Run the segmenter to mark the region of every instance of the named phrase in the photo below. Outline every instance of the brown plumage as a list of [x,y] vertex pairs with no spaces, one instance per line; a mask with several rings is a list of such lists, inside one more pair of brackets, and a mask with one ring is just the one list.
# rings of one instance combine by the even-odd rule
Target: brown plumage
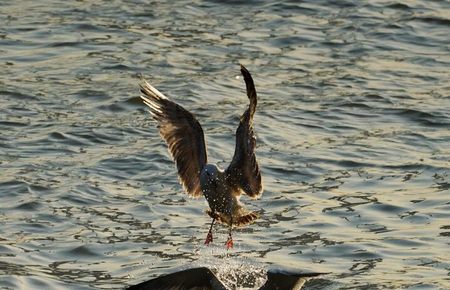
[[228,180],[233,187],[237,189],[240,188],[251,197],[256,198],[262,193],[263,187],[262,189],[261,175],[255,154],[256,140],[253,129],[253,116],[255,112],[257,103],[257,96],[252,77],[246,68],[241,65],[241,73],[243,74],[246,85],[247,93],[250,103],[248,108],[240,118],[240,123],[236,132],[236,143],[234,156],[231,163],[225,172]]
[[203,193],[211,209],[207,212],[213,219],[206,243],[212,240],[211,230],[215,220],[230,226],[230,235],[229,240],[232,247],[231,232],[231,226],[242,226],[252,222],[258,217],[258,213],[246,211],[239,201],[240,193],[245,193],[252,198],[258,198],[263,191],[260,171],[255,154],[256,140],[253,127],[253,117],[256,110],[257,96],[253,80],[248,70],[241,64],[241,71],[246,85],[247,95],[250,102],[248,107],[240,119],[239,125],[236,131],[236,142],[234,156],[228,168],[224,171],[220,170],[216,165],[207,163],[206,146],[203,131],[200,124],[192,114],[179,105],[170,100],[155,88],[145,81],[140,85],[143,101],[150,109],[150,113],[157,122],[161,136],[167,143],[171,154],[177,166],[179,179],[185,190],[189,195],[197,197]]
[[200,187],[199,175],[201,170],[207,162],[206,147],[202,127],[192,114],[179,105],[170,100],[147,82],[145,80],[141,87],[142,98],[145,104],[150,107],[150,112],[153,117],[158,123],[160,134],[167,144],[172,157],[176,162],[179,178],[186,192],[190,195],[197,197],[202,194]]

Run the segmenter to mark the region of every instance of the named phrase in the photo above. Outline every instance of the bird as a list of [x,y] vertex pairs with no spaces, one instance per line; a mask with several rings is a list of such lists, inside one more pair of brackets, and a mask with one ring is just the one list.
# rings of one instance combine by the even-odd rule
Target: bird
[[257,104],[257,95],[253,79],[249,71],[241,64],[240,70],[246,85],[246,91],[249,101],[249,105],[239,119],[239,124],[236,131],[236,138],[234,154],[230,163],[224,171],[215,164],[208,163],[205,139],[203,130],[199,122],[194,115],[180,105],[168,98],[145,80],[143,79],[140,85],[141,98],[148,107],[151,115],[156,122],[161,137],[167,143],[169,152],[176,164],[179,180],[188,195],[194,197],[204,196],[209,206],[206,212],[212,219],[206,239],[204,244],[209,245],[213,240],[212,228],[215,222],[227,225],[229,229],[228,237],[225,245],[227,249],[233,248],[232,227],[240,227],[252,223],[260,216],[257,211],[248,211],[239,200],[243,193],[254,199],[259,198],[263,191],[261,172],[255,155],[256,143],[253,120]]

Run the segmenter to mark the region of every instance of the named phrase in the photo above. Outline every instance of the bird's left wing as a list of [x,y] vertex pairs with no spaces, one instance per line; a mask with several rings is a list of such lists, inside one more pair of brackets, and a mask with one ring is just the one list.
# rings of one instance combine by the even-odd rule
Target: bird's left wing
[[176,162],[179,178],[185,190],[189,195],[197,197],[202,194],[200,186],[200,171],[207,162],[206,143],[205,145],[204,134],[201,125],[193,115],[182,107],[169,99],[147,82],[143,81],[140,86],[141,96],[145,104],[149,107],[151,115],[158,123],[161,137],[165,140],[169,147],[169,151]]

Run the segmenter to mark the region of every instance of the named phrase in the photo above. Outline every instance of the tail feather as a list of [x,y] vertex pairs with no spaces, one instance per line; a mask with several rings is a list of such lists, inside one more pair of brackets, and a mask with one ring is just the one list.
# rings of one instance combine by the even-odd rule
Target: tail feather
[[243,226],[251,223],[255,221],[259,216],[260,215],[256,212],[250,212],[246,214],[239,217],[238,218],[236,222],[233,221],[233,225],[234,224],[237,226]]
[[[259,216],[258,212],[254,211],[255,212],[244,212],[237,216],[238,217],[234,216],[232,222],[233,222],[233,226],[239,227],[247,225],[255,221]],[[205,212],[212,218],[216,219],[219,223],[226,224],[230,226],[231,224],[231,216],[218,212],[213,212],[209,209]]]

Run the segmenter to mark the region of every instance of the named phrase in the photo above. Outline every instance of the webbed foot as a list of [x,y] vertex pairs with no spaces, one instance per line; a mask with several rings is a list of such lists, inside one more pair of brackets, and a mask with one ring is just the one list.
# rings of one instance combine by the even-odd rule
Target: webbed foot
[[232,249],[234,244],[233,241],[231,234],[230,234],[225,244],[228,251],[231,247]]
[[205,245],[209,245],[212,241],[213,243],[213,236],[211,230],[210,230],[207,235],[206,239],[204,243]]

